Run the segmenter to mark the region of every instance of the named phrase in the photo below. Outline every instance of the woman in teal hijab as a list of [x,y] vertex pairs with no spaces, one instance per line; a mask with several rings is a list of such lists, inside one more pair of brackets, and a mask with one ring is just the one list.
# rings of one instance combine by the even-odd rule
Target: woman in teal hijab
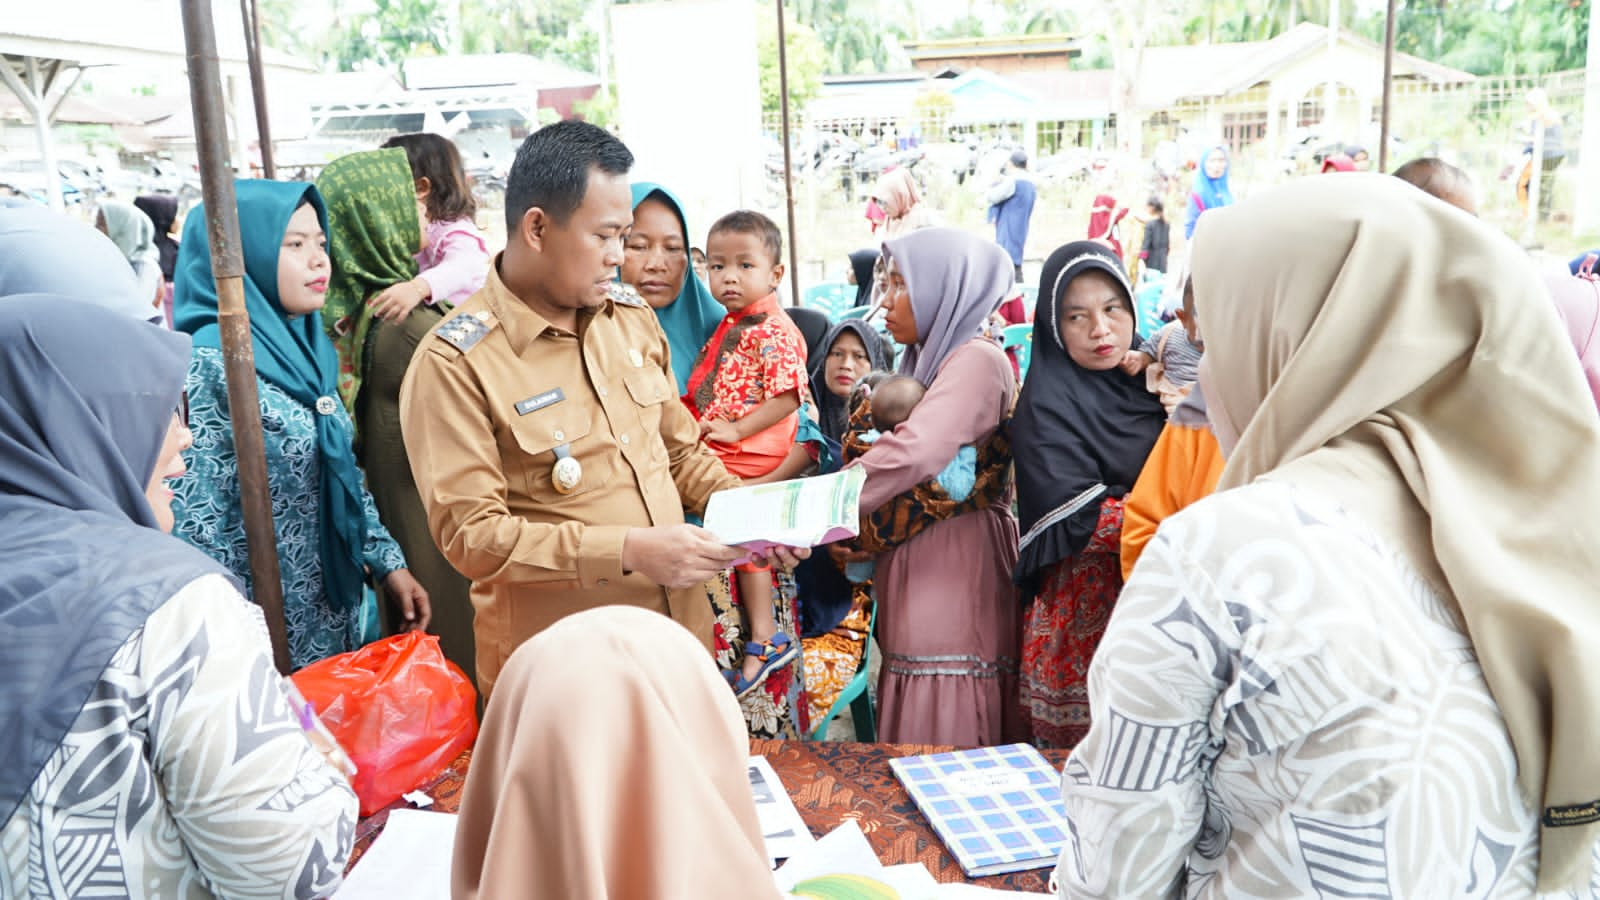
[[[681,202],[669,191],[657,183],[641,182],[631,185],[635,219],[625,244],[625,259],[619,271],[620,281],[635,288],[655,312],[669,343],[672,365],[681,394],[700,352],[727,311],[713,298],[708,287],[694,273],[690,265],[688,229]],[[811,415],[802,415],[794,453],[774,473],[756,480],[773,481],[799,476],[817,457],[806,445],[822,446],[822,434]]]
[[[291,659],[295,668],[359,646],[362,636],[363,581],[369,572],[390,591],[427,599],[406,568],[400,549],[381,524],[354,457],[352,423],[337,393],[338,359],[318,316],[331,274],[325,246],[326,218],[320,195],[307,184],[241,180],[235,184],[245,269],[244,294],[249,315]],[[226,566],[251,588],[218,324],[218,302],[202,207],[187,217],[174,278],[174,327],[194,336],[186,387],[193,447],[184,457],[190,474],[173,482],[176,533]]]
[[691,271],[687,222],[680,200],[659,184],[642,182],[631,185],[635,220],[625,245],[625,259],[620,271],[620,280],[636,289],[655,312],[669,342],[672,365],[680,393],[687,382],[699,352],[712,335],[725,312],[704,283]]

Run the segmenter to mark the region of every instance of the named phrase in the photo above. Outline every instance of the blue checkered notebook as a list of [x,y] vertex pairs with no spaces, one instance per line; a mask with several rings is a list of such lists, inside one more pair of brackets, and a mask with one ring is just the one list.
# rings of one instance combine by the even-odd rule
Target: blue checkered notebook
[[889,766],[969,877],[979,877],[1054,865],[1068,834],[1060,793],[1061,775],[1030,744],[1014,744],[892,759]]

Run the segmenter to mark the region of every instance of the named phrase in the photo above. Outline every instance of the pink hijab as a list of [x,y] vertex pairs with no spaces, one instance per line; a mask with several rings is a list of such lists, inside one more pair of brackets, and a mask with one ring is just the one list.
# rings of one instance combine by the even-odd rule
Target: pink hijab
[[1565,327],[1598,410],[1600,410],[1600,276],[1585,274],[1574,276],[1560,272],[1546,274],[1546,281],[1558,313]]
[[739,706],[702,645],[689,631],[665,616],[636,607],[608,606],[569,615],[523,644],[507,661],[491,697],[463,792],[452,866],[454,900],[603,900],[634,897],[667,900],[778,900],[747,775],[748,740]]
[[1354,161],[1350,156],[1341,153],[1328,156],[1324,162],[1321,173],[1340,172],[1356,172],[1356,166]]
[[922,203],[919,188],[907,169],[899,168],[885,172],[876,182],[872,195],[885,217],[882,229],[883,239],[891,239],[919,229],[938,224],[937,217],[929,207]]

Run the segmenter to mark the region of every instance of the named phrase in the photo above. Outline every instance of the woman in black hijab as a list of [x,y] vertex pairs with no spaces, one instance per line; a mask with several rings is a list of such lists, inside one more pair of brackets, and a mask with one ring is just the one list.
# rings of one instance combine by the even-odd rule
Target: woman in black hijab
[[1099,242],[1079,241],[1058,248],[1045,263],[1036,304],[1032,361],[1011,428],[1022,534],[1015,578],[1029,607],[1025,617],[1022,702],[1037,744],[1070,747],[1089,730],[1086,673],[1121,586],[1120,543],[1123,498],[1132,487],[1165,422],[1165,409],[1139,378],[1127,375],[1118,367],[1136,337],[1131,285],[1115,252]]
[[853,306],[858,307],[865,306],[871,303],[876,263],[879,257],[879,250],[870,248],[851,252],[848,256],[850,262],[852,283],[857,287],[857,293]]
[[171,235],[178,211],[178,201],[172,195],[141,195],[133,200],[133,205],[145,213],[156,227],[154,243],[159,253],[159,266],[165,281],[171,285],[179,244]]
[[[822,473],[836,471],[842,463],[840,445],[850,412],[847,400],[855,382],[870,371],[889,369],[889,354],[882,339],[871,326],[858,319],[847,319],[834,325],[819,343],[818,352],[808,360],[813,396],[818,406],[820,428],[826,439]],[[796,577],[801,599],[802,637],[816,637],[834,630],[851,610],[854,590],[830,554],[816,553],[797,568]]]
[[850,411],[848,404],[850,393],[856,382],[870,371],[888,371],[892,363],[890,351],[881,335],[862,319],[846,319],[833,325],[819,343],[817,351],[808,361],[813,397],[818,405],[819,423],[824,434],[836,444],[842,440]]

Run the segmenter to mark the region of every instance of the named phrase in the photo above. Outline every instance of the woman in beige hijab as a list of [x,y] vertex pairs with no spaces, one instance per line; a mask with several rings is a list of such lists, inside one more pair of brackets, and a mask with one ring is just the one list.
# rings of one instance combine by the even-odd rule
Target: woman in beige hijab
[[1066,765],[1063,797],[1073,830],[1055,874],[1062,896],[1316,897],[1532,897],[1539,891],[1600,893],[1596,819],[1600,818],[1600,621],[1600,555],[1590,534],[1600,499],[1600,421],[1540,280],[1520,250],[1481,222],[1392,178],[1357,174],[1296,182],[1206,217],[1194,239],[1192,274],[1199,325],[1207,346],[1200,382],[1227,465],[1217,493],[1166,520],[1132,572],[1090,671],[1093,729]]
[[529,900],[755,900],[780,897],[769,869],[747,773],[748,744],[740,709],[700,642],[673,620],[640,608],[611,606],[570,615],[523,644],[506,663],[489,704],[464,790],[453,858],[453,897]]
[[902,236],[916,230],[940,225],[940,218],[933,208],[923,201],[920,189],[910,171],[903,168],[896,168],[882,174],[874,185],[873,195],[886,217],[882,227],[881,239],[886,240]]

